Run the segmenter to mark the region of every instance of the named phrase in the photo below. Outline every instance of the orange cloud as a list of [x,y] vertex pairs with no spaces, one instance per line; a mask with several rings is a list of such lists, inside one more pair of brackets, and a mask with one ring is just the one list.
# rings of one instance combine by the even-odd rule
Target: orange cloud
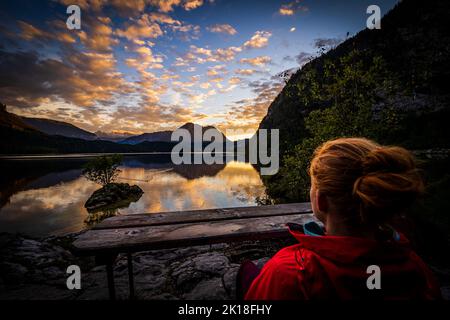
[[191,10],[195,9],[203,5],[203,0],[185,0],[183,4],[184,9],[188,11]]
[[163,34],[163,32],[158,24],[152,20],[151,16],[147,14],[143,14],[137,21],[132,19],[133,23],[129,25],[126,29],[121,30],[117,30],[116,33],[118,36],[127,38],[128,40],[132,41],[136,39],[149,38],[157,38]]
[[309,10],[310,9],[306,6],[301,4],[302,0],[295,0],[295,1],[285,4],[283,4],[280,8],[278,12],[281,15],[287,16],[291,16],[293,15],[297,12],[301,11],[305,12]]
[[236,72],[235,73],[240,75],[249,76],[247,75],[252,75],[257,72],[255,71],[257,70],[251,69],[238,69],[234,71]]
[[238,77],[233,77],[229,79],[228,82],[231,85],[235,85],[241,83],[242,79]]
[[[111,22],[109,18],[102,17],[97,19],[91,19],[84,23],[84,30],[78,33],[80,39],[84,46],[92,50],[97,51],[107,51],[111,50],[113,45],[117,45],[119,42],[119,40],[113,37],[113,31],[109,24]],[[87,32],[83,31],[87,29]]]
[[258,56],[260,57],[250,58],[244,58],[240,60],[240,63],[253,65],[254,66],[263,66],[271,62],[271,58],[268,56]]
[[279,9],[279,13],[282,15],[285,15],[290,16],[295,14],[293,13],[295,13],[293,9],[283,6]]
[[244,47],[247,48],[261,48],[267,46],[269,42],[269,38],[273,35],[269,32],[265,31],[257,31],[252,37],[252,38],[244,43]]
[[203,5],[203,0],[150,0],[150,4],[155,7],[160,11],[165,13],[170,12],[174,10],[173,8],[177,6],[182,6],[185,10],[189,11],[197,8]]

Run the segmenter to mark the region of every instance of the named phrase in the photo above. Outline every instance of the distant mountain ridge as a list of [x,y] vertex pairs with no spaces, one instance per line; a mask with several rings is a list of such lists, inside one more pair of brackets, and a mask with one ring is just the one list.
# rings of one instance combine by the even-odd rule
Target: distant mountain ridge
[[[127,138],[128,143],[119,143],[113,140],[104,139],[104,133],[100,136],[64,122],[50,120],[46,119],[26,118],[16,115],[7,111],[5,105],[0,104],[0,136],[4,139],[0,139],[0,154],[16,155],[23,154],[54,154],[77,153],[124,153],[171,152],[173,148],[178,142],[174,142],[170,141],[172,131],[164,131],[144,134]],[[188,123],[177,129],[184,128],[193,134],[195,130],[199,131],[203,134],[207,129],[212,129],[216,130],[226,139],[224,134],[212,126],[203,127],[197,124]],[[107,137],[111,139],[117,138],[112,135]]]
[[54,120],[39,118],[33,118],[21,117],[22,120],[28,125],[40,131],[49,135],[58,135],[71,138],[77,138],[87,140],[94,140],[98,139],[97,135],[77,127],[69,123]]
[[170,142],[171,138],[172,131],[159,131],[161,132],[146,133],[130,137],[117,142],[124,144],[132,144],[132,145],[140,143],[145,141],[150,142],[159,141],[166,142]]
[[[0,115],[0,125],[21,130],[35,130],[50,135],[56,135],[69,138],[83,139],[88,141],[101,140],[114,142],[122,144],[136,145],[145,142],[163,142],[170,143],[173,131],[168,130],[145,133],[138,135],[124,135],[109,133],[98,131],[93,133],[66,122],[42,118],[33,118],[20,116],[6,111],[6,106],[1,104]],[[187,123],[177,129],[187,129],[193,138],[195,129],[203,134],[206,130],[211,129],[217,130],[223,137],[225,142],[227,139],[225,135],[213,126],[203,126],[192,123]]]
[[204,127],[200,125],[189,122],[185,124],[177,129],[173,131],[161,131],[150,133],[145,133],[137,136],[133,136],[123,140],[119,143],[128,144],[132,144],[132,145],[144,142],[157,142],[155,141],[164,142],[171,142],[171,136],[173,132],[180,129],[184,129],[190,132],[192,138],[192,142],[194,142],[194,131],[196,130],[203,135],[205,131],[211,129],[215,130],[221,134],[225,142],[227,139],[225,135],[213,126],[206,126]]
[[115,142],[119,142],[130,137],[134,136],[136,135],[125,133],[111,133],[99,131],[96,131],[95,134],[99,140],[103,140]]

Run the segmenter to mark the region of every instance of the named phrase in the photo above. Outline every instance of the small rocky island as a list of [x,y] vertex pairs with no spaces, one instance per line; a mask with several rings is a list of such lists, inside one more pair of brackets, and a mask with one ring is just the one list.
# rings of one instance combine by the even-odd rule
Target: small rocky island
[[89,213],[94,213],[107,210],[128,207],[130,203],[138,201],[144,192],[139,186],[135,185],[131,186],[126,183],[116,183],[115,181],[118,177],[121,171],[119,167],[122,162],[123,156],[118,154],[110,155],[100,156],[93,159],[86,164],[83,173],[86,179],[96,183],[102,185],[102,188],[95,191],[85,203],[85,207]]
[[127,207],[130,203],[138,201],[141,197],[144,192],[139,186],[135,185],[131,186],[126,183],[110,183],[95,191],[85,203],[85,208],[91,213],[101,210],[116,208]]

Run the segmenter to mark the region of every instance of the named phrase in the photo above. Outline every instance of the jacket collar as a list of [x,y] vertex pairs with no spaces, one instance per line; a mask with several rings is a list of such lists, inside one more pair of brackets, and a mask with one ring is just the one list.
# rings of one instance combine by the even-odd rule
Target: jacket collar
[[375,260],[380,263],[384,261],[402,261],[408,258],[411,251],[408,240],[402,234],[397,241],[381,242],[371,239],[343,236],[314,236],[306,235],[298,231],[289,230],[292,235],[296,238],[299,243],[299,247],[309,250],[324,258],[335,261],[345,263],[353,263],[359,260],[365,261],[370,260]]

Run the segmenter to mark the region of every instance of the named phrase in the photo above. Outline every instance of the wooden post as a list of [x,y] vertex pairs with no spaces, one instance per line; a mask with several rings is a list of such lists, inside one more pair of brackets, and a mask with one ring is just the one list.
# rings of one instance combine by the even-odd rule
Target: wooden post
[[113,272],[113,266],[112,262],[110,262],[106,264],[107,278],[109,294],[109,299],[113,301],[116,298],[115,293],[114,275]]
[[109,297],[110,300],[114,300],[116,299],[114,278],[113,267],[113,266],[117,256],[117,254],[108,255],[96,255],[95,260],[97,265],[106,265],[107,278]]

